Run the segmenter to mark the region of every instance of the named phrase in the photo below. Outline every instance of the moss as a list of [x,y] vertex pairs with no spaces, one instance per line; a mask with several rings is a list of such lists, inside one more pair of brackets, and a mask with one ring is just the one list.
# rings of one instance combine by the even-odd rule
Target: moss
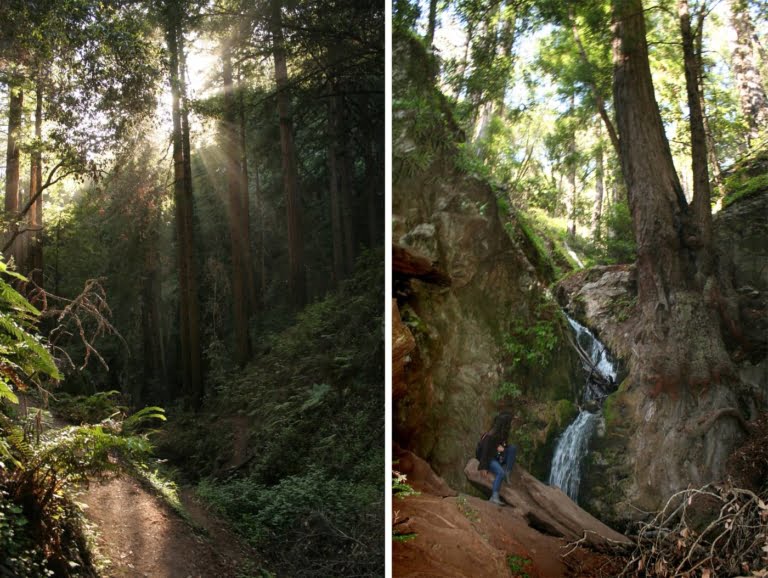
[[574,403],[567,399],[561,399],[556,402],[555,409],[556,422],[559,427],[563,427],[574,419],[578,413],[578,409]]
[[617,391],[609,395],[604,401],[602,409],[607,429],[611,429],[621,422],[621,418],[622,404],[620,398],[621,392]]
[[751,177],[744,173],[739,172],[726,179],[726,187],[728,191],[723,201],[723,206],[727,207],[739,200],[750,197],[759,192],[768,190],[768,174],[763,174]]
[[548,282],[552,282],[562,276],[562,270],[556,266],[545,246],[544,241],[536,232],[524,213],[518,211],[515,215],[516,227],[514,222],[509,222],[504,226],[510,236],[516,243],[520,245],[527,258],[534,266],[538,270],[543,273]]
[[625,321],[633,316],[635,312],[637,304],[637,295],[622,295],[613,299],[609,305],[609,310],[613,318],[619,322]]

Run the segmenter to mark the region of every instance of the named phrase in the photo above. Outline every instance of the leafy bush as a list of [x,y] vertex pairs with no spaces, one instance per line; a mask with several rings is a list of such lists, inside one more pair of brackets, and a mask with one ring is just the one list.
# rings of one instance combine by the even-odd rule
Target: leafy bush
[[62,392],[52,398],[51,409],[58,415],[69,422],[77,424],[95,424],[113,415],[127,412],[127,406],[120,402],[120,392],[113,390],[112,391],[100,392],[90,396],[80,395],[72,395]]
[[9,499],[8,492],[0,488],[0,575],[7,576],[22,576],[32,578],[51,576],[54,572],[48,568],[44,557],[40,549],[35,547],[34,540],[28,531],[29,527],[29,522],[23,514],[22,508]]
[[376,513],[384,497],[376,489],[329,477],[319,467],[311,467],[302,474],[287,478],[272,486],[262,485],[250,478],[230,481],[224,483],[202,482],[198,488],[198,493],[231,521],[237,530],[254,546],[280,557],[280,566],[290,570],[290,575],[313,576],[374,575],[379,571],[377,540],[380,533],[381,519]]
[[503,381],[492,394],[492,401],[499,402],[505,399],[511,399],[519,397],[522,392],[517,384],[511,382]]
[[383,574],[384,424],[384,387],[383,254],[379,251],[365,254],[358,261],[355,275],[343,282],[336,292],[302,310],[291,326],[264,339],[262,351],[245,369],[232,372],[207,402],[205,414],[174,416],[160,439],[159,450],[194,479],[203,478],[199,494],[214,505],[248,541],[257,546],[271,568],[289,576],[372,575]]
[[604,248],[603,259],[606,264],[629,263],[634,262],[636,255],[636,250],[631,213],[626,203],[620,202],[610,205],[603,215],[603,221],[606,231],[604,238]]

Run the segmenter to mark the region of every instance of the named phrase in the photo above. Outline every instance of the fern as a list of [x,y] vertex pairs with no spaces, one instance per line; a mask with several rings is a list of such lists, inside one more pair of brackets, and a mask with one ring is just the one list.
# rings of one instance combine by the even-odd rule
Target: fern
[[153,420],[166,421],[165,411],[163,408],[156,406],[150,406],[142,409],[127,418],[123,422],[122,427],[124,432],[129,433],[138,431],[148,423]]

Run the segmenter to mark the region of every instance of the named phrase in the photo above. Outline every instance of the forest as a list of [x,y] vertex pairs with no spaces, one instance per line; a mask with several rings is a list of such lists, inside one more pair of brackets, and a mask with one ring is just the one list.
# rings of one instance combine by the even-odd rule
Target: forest
[[[765,451],[768,398],[768,67],[765,3],[748,0],[603,1],[565,2],[542,0],[393,0],[393,114],[392,225],[393,575],[596,576],[764,576],[768,565],[768,456]],[[493,456],[482,449],[485,438],[496,440]],[[503,445],[517,446],[511,467]]]
[[4,0],[0,5],[0,174],[4,187],[0,273],[0,576],[356,576],[384,574],[384,535],[384,5],[369,1],[291,2],[284,0]]

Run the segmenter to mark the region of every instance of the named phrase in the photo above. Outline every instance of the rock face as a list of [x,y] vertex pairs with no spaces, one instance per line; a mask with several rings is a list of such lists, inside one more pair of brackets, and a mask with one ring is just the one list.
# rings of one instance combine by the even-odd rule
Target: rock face
[[[397,257],[394,264],[394,290],[399,316],[394,325],[401,339],[404,325],[413,336],[416,346],[397,369],[394,408],[396,441],[423,457],[456,489],[469,489],[462,471],[481,433],[487,430],[494,414],[503,406],[518,414],[513,428],[538,419],[542,440],[554,437],[548,419],[523,417],[523,404],[511,399],[494,402],[493,393],[503,383],[513,383],[526,399],[539,401],[543,412],[554,411],[557,400],[572,399],[578,363],[565,338],[567,328],[552,299],[548,296],[541,274],[530,264],[523,250],[512,241],[502,225],[495,196],[488,184],[466,173],[460,165],[453,121],[448,113],[436,113],[442,102],[430,79],[429,58],[418,41],[394,35],[394,143],[393,240]],[[528,368],[514,362],[505,347],[515,326],[527,328],[540,318],[544,307],[550,311],[553,337],[544,367]],[[543,443],[527,452],[544,451]],[[427,102],[422,110],[412,104]],[[398,109],[397,102],[411,103]]]
[[637,286],[634,265],[616,265],[614,266],[596,267],[578,272],[567,277],[557,284],[555,291],[558,301],[573,317],[588,326],[613,354],[622,359],[627,359],[631,352],[631,338],[635,329],[634,318],[637,299]]
[[[734,203],[715,217],[715,240],[720,253],[720,277],[734,287],[737,303],[728,310],[738,321],[730,347],[741,384],[711,383],[696,400],[689,394],[678,396],[656,396],[623,387],[607,399],[604,408],[604,423],[593,440],[586,468],[580,503],[603,520],[619,521],[634,512],[657,509],[669,494],[688,485],[701,485],[724,477],[728,456],[745,434],[744,420],[755,419],[768,400],[768,265],[768,190]],[[633,337],[636,333],[635,314],[636,286],[633,266],[599,267],[570,276],[558,284],[556,291],[559,301],[577,319],[592,329],[609,348],[627,363],[631,358]]]
[[764,361],[768,352],[768,188],[759,193],[735,202],[716,215],[714,222],[715,241],[720,252],[721,274],[730,280],[738,295],[741,326],[744,330],[744,339],[747,350],[743,352],[753,366],[762,363],[764,368],[762,379],[764,385],[768,380],[768,367]]

